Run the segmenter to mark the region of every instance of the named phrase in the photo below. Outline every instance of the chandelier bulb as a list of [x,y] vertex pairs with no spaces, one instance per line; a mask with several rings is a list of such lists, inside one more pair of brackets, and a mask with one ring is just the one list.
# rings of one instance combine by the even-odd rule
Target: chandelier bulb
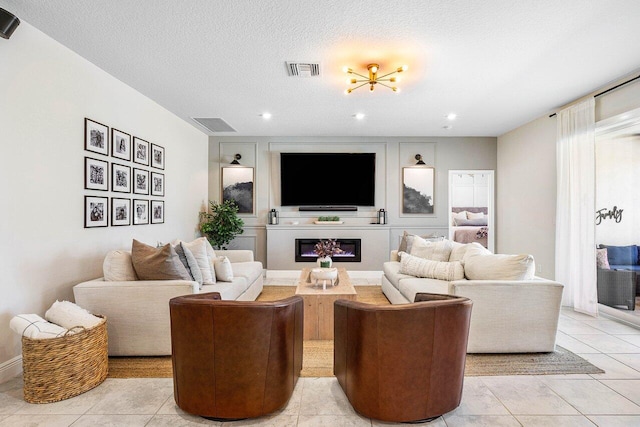
[[352,89],[346,89],[344,93],[346,94],[350,94],[352,91]]
[[355,84],[356,83],[356,79],[354,78],[350,80],[350,84]]
[[406,71],[408,69],[408,65],[404,64],[406,65],[402,65],[398,71],[401,72]]
[[391,82],[396,82],[396,77],[392,77],[388,80]]

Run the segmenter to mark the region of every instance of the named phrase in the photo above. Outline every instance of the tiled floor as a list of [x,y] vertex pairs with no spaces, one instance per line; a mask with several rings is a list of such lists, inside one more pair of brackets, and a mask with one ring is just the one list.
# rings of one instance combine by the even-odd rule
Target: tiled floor
[[[580,355],[607,372],[598,375],[470,377],[465,378],[462,404],[455,410],[428,424],[436,427],[481,426],[640,426],[640,330],[603,318],[595,319],[563,308],[559,327],[558,344]],[[53,404],[35,405],[25,403],[22,399],[21,378],[0,385],[0,426],[175,426],[208,425],[243,426],[374,426],[393,425],[370,420],[355,414],[335,378],[301,378],[287,407],[272,416],[257,419],[224,423],[214,422],[180,412],[173,401],[171,379],[109,379],[97,388],[77,397]]]

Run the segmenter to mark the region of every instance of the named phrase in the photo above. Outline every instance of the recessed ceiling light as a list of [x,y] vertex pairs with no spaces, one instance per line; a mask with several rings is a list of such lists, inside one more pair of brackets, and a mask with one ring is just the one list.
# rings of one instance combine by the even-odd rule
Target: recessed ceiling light
[[267,112],[263,113],[262,112],[261,116],[263,119],[268,120],[272,117],[272,114]]
[[446,115],[446,118],[451,121],[455,120],[457,116],[455,113],[448,113],[450,114]]
[[364,119],[365,115],[364,113],[358,113],[353,116],[358,120],[360,120]]

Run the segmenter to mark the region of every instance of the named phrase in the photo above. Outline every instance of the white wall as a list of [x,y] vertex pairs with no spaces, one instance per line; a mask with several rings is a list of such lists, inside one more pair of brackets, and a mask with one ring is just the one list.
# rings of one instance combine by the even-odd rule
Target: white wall
[[497,177],[496,206],[497,242],[496,253],[528,253],[533,255],[538,269],[537,275],[547,278],[554,278],[555,268],[556,147],[556,119],[545,116],[498,137],[497,150]]
[[[375,220],[376,209],[385,208],[388,214],[390,248],[396,248],[399,242],[398,236],[405,230],[422,233],[435,232],[443,236],[448,236],[448,170],[479,169],[496,170],[496,138],[490,137],[274,137],[256,136],[248,137],[210,137],[209,160],[209,200],[220,202],[220,169],[235,153],[242,154],[241,165],[255,167],[256,214],[242,216],[245,222],[245,233],[236,239],[231,246],[255,250],[257,259],[268,265],[265,225],[270,208],[280,209],[281,224],[287,224],[294,220],[301,224],[309,224],[323,213],[315,212],[301,213],[295,208],[284,208],[279,205],[279,173],[277,157],[280,152],[376,152],[376,207],[360,208],[357,213],[339,213],[347,225],[367,225]],[[421,154],[426,165],[435,167],[434,215],[410,215],[401,213],[401,185],[402,167],[416,165],[415,154]],[[352,265],[350,269],[358,269]]]
[[[8,329],[9,320],[18,313],[37,313],[41,315],[57,299],[72,299],[72,285],[101,275],[103,258],[108,250],[130,247],[132,237],[154,245],[158,241],[167,242],[176,237],[192,239],[196,232],[199,212],[207,201],[207,136],[136,91],[114,78],[23,21],[10,40],[0,40],[0,80],[3,92],[0,104],[0,198],[2,205],[0,214],[0,383],[6,363],[21,353],[20,338]],[[84,190],[84,156],[108,158],[84,151],[83,125],[85,116],[165,147],[166,161],[165,224],[84,229],[83,216],[84,195],[102,195],[133,198],[132,195]]]

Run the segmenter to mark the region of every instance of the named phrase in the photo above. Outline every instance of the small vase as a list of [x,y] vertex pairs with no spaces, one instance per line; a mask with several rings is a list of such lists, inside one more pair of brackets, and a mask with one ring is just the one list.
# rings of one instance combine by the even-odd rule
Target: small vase
[[329,256],[325,256],[325,257],[318,258],[317,261],[318,266],[322,268],[330,268],[332,265],[332,260]]

